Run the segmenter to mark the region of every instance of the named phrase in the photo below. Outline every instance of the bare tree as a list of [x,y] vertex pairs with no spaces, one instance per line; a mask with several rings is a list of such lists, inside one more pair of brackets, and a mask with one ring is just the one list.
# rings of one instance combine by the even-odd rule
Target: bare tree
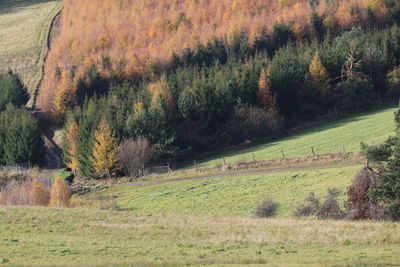
[[154,151],[149,142],[146,138],[141,138],[137,139],[132,139],[124,140],[121,144],[119,148],[119,161],[123,171],[126,176],[135,177],[140,175],[143,168],[146,163],[150,160],[153,155]]

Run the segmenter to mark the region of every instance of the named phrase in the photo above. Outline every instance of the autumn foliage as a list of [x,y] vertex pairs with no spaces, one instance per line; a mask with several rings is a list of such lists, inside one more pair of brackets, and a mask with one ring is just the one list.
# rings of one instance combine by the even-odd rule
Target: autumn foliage
[[36,179],[32,181],[31,192],[32,205],[37,206],[48,206],[49,202],[50,196],[48,189],[39,181]]
[[50,193],[51,194],[50,201],[49,205],[52,207],[69,207],[70,205],[71,192],[68,186],[60,179],[56,179],[54,183],[51,188]]
[[78,82],[87,80],[85,73],[94,64],[103,77],[121,77],[136,81],[148,75],[153,66],[162,67],[167,66],[173,52],[178,55],[182,54],[185,48],[194,48],[199,42],[203,44],[217,37],[223,38],[229,43],[237,33],[246,32],[251,43],[264,30],[271,31],[274,25],[281,22],[292,26],[296,38],[301,39],[307,34],[312,35],[315,30],[308,23],[311,14],[316,14],[322,19],[321,23],[332,32],[338,29],[361,25],[367,20],[368,14],[367,9],[374,14],[376,21],[382,21],[386,11],[382,0],[358,0],[320,1],[319,5],[310,5],[308,0],[226,0],[214,1],[208,0],[200,1],[178,0],[119,0],[83,0],[79,1],[65,0],[62,13],[61,34],[55,41],[46,62],[43,86],[39,92],[37,106],[45,111],[52,111],[59,118],[64,116],[65,108],[69,101],[74,101]]

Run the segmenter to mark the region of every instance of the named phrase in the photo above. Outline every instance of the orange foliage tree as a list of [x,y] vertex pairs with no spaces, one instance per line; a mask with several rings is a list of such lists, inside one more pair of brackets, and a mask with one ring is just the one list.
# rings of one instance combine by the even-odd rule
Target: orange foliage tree
[[48,206],[50,197],[49,192],[45,186],[39,181],[36,179],[34,180],[33,180],[31,188],[31,201],[32,205],[37,206]]

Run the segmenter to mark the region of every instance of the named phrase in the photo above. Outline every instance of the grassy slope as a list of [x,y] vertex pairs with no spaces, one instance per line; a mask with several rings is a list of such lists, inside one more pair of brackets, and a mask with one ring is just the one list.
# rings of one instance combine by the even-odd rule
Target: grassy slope
[[120,264],[125,267],[129,262],[138,267],[150,262],[152,267],[158,264],[162,266],[180,266],[184,263],[194,265],[231,263],[229,264],[262,263],[277,266],[351,266],[377,266],[390,265],[395,266],[400,260],[398,245],[400,241],[400,224],[392,223],[314,221],[306,220],[267,220],[230,217],[226,218],[156,215],[137,215],[127,212],[106,211],[79,209],[70,209],[60,210],[48,208],[12,207],[0,207],[0,262],[25,265],[65,264],[79,266],[86,264]]
[[52,20],[61,7],[61,1],[55,0],[2,0],[0,3],[0,38],[1,42],[0,49],[0,71],[11,69],[20,74],[27,85],[32,96],[33,95],[42,77],[42,66],[46,51],[46,44],[49,27]]
[[242,161],[253,161],[252,152],[258,160],[264,160],[282,157],[282,151],[283,149],[286,157],[305,156],[311,154],[311,146],[313,146],[317,154],[333,153],[342,152],[344,146],[346,152],[357,152],[360,148],[360,142],[362,141],[368,144],[383,142],[393,131],[395,127],[393,119],[393,114],[398,108],[389,108],[376,111],[330,123],[326,123],[320,126],[271,142],[253,146],[247,148],[224,154],[202,161],[199,165],[201,167],[212,167],[223,162],[223,156],[227,163],[234,163]]
[[290,218],[293,211],[311,191],[315,191],[320,197],[324,195],[327,188],[332,187],[340,189],[344,192],[359,169],[359,165],[346,166],[325,168],[317,168],[266,174],[257,174],[206,179],[202,180],[188,181],[139,187],[129,186],[120,186],[111,188],[103,192],[76,199],[77,205],[91,205],[99,207],[107,205],[107,202],[114,201],[121,207],[139,213],[167,213],[191,215],[234,216],[251,216],[254,209],[261,200],[268,196],[272,197],[281,204],[278,218]]

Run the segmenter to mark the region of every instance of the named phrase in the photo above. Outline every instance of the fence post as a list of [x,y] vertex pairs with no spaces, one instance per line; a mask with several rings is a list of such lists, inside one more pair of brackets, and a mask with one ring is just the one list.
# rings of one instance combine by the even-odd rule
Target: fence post
[[343,143],[343,153],[346,153],[345,146]]
[[282,152],[283,159],[285,159],[285,157],[284,150],[280,151]]
[[223,157],[224,164],[227,165],[226,162],[225,157]]
[[254,153],[252,153],[253,159],[255,163],[256,161],[256,159]]
[[197,170],[197,162],[198,161],[194,160],[194,165]]
[[315,156],[315,152],[313,146],[311,146],[311,151],[312,149],[313,156]]

